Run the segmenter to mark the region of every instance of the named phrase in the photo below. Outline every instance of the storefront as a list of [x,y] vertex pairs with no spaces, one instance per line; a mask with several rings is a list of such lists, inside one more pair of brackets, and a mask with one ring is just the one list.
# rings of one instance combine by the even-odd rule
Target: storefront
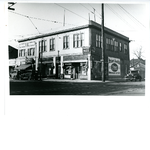
[[77,55],[75,56],[64,56],[63,61],[63,68],[64,78],[69,79],[88,79],[88,62],[87,58],[89,57],[82,55],[77,56]]
[[42,77],[48,77],[53,75],[54,73],[54,68],[53,57],[48,57],[46,58],[42,58],[42,60],[39,60],[39,64],[38,67],[39,65],[38,69],[39,75],[41,72]]
[[9,73],[12,73],[10,72],[14,71],[16,64],[16,59],[10,59],[9,62]]

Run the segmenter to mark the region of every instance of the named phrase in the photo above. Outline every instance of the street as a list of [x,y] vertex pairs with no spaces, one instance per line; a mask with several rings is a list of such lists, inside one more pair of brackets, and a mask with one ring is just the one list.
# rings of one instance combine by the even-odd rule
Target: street
[[144,96],[145,94],[145,83],[144,81],[140,82],[109,82],[109,81],[102,83],[104,82],[96,81],[76,81],[50,80],[37,81],[19,80],[11,80],[10,83],[10,95],[96,95],[109,96],[113,96],[117,95],[117,96],[121,95],[128,96]]

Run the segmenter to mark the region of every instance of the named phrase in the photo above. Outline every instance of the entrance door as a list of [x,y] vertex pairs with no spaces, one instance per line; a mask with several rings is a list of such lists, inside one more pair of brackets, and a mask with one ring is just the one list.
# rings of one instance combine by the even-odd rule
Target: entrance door
[[56,77],[57,79],[60,78],[61,70],[61,65],[60,64],[56,64]]

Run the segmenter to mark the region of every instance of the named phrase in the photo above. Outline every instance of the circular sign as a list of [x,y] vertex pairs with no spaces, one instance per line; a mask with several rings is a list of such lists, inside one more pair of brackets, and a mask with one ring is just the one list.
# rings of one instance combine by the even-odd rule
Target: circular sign
[[114,62],[111,66],[111,70],[114,72],[116,72],[118,69],[118,65],[115,63]]

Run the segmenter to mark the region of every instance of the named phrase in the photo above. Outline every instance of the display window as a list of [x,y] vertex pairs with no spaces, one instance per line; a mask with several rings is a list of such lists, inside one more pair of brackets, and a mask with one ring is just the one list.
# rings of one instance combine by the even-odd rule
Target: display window
[[72,66],[66,66],[65,69],[65,74],[67,75],[71,75],[71,74],[72,70],[71,72]]
[[64,68],[63,66],[64,70],[64,74],[66,78],[72,78],[72,77],[77,79],[78,78],[82,77],[80,76],[84,77],[82,76],[87,76],[87,63],[85,62],[81,62],[83,63],[76,63],[64,64]]

